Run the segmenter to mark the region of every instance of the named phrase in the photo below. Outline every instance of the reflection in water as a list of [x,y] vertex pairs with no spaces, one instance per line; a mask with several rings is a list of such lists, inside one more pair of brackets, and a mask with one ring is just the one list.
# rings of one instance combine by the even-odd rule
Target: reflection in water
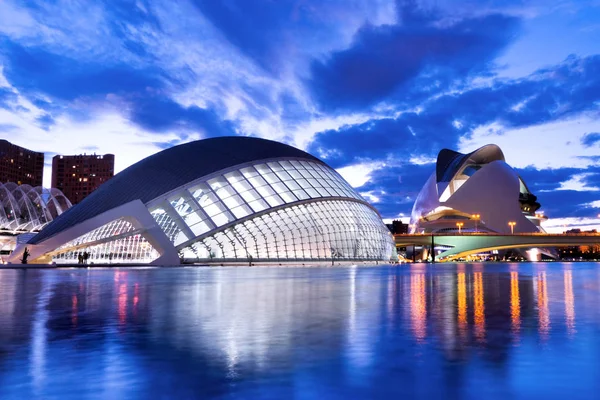
[[569,335],[575,333],[575,311],[573,290],[572,273],[571,269],[564,269],[564,281],[565,303],[565,312],[566,324]]
[[460,336],[464,338],[467,332],[467,302],[466,281],[465,272],[458,272],[457,277],[457,292],[458,322],[459,332]]
[[[306,268],[190,268],[106,270],[0,270],[0,388],[0,399],[45,398],[77,399],[100,398],[448,398],[530,398],[532,393],[547,398],[565,398],[576,385],[579,398],[592,398],[600,389],[600,370],[597,366],[600,290],[597,265],[581,263],[563,270],[554,263],[550,269],[520,263],[517,271],[501,264],[398,267]],[[566,341],[577,327],[577,340]],[[550,331],[550,307],[554,320]]]
[[547,338],[550,328],[550,319],[548,303],[547,283],[546,272],[541,270],[537,275],[537,294],[538,316],[538,322],[540,337]]
[[423,273],[417,273],[412,275],[411,276],[411,320],[413,333],[416,339],[420,342],[425,339],[427,332],[427,308],[425,276]]
[[519,283],[519,274],[515,271],[510,271],[510,298],[511,316],[511,320],[512,330],[515,338],[518,338],[518,333],[519,335],[521,321],[520,318],[520,306]]
[[474,272],[474,304],[475,336],[479,341],[483,341],[485,338],[485,309],[484,298],[483,279],[482,272]]
[[74,329],[77,325],[78,313],[78,302],[77,295],[73,293],[72,300],[71,319]]

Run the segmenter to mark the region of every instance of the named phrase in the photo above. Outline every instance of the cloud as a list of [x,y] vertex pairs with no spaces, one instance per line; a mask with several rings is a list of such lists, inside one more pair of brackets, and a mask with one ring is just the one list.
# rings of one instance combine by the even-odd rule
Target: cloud
[[352,109],[368,107],[386,99],[394,94],[399,98],[407,98],[412,91],[425,92],[429,95],[445,89],[454,81],[463,81],[472,74],[485,73],[494,57],[510,42],[518,27],[518,18],[497,14],[463,19],[451,24],[444,24],[433,14],[426,14],[411,7],[403,7],[401,24],[379,26],[365,25],[358,31],[350,48],[333,53],[325,60],[316,60],[312,65],[309,86],[323,109]]
[[586,147],[591,147],[595,145],[596,143],[600,142],[600,133],[594,132],[592,133],[588,133],[581,137],[581,144],[585,146]]
[[319,2],[299,0],[259,0],[252,2],[244,0],[232,0],[225,2],[206,0],[193,0],[192,2],[201,12],[225,37],[233,45],[262,68],[270,73],[281,74],[291,67],[296,69],[298,63],[304,64],[307,55],[311,56],[322,53],[346,43],[358,27],[368,20],[375,24],[392,22],[394,18],[393,12],[395,5],[393,0],[378,0],[367,2],[356,0],[333,0],[325,2]]
[[61,100],[72,100],[82,97],[102,96],[112,93],[143,93],[149,88],[158,89],[164,87],[157,69],[136,70],[125,64],[110,65],[84,62],[49,52],[39,47],[24,47],[9,40],[4,40],[2,46],[5,62],[4,74],[10,83],[21,92],[36,94],[42,93]]
[[374,205],[379,211],[384,218],[397,218],[402,215],[410,215],[414,201],[426,181],[433,172],[435,168],[435,164],[425,164],[417,165],[404,162],[401,160],[390,160],[390,162],[374,170],[369,173],[369,180],[356,189],[361,193],[368,193],[371,199],[376,199]]
[[[285,141],[314,153],[341,171],[363,193],[367,193],[384,216],[409,215],[413,199],[435,167],[432,163],[441,147],[470,150],[493,141],[501,145],[511,165],[519,167],[531,189],[547,207],[557,195],[555,215],[587,214],[597,194],[572,189],[600,187],[598,139],[600,96],[600,56],[581,51],[554,65],[537,66],[529,76],[500,77],[513,65],[503,65],[502,54],[516,41],[528,36],[547,7],[554,13],[571,12],[537,0],[531,3],[495,1],[421,2],[387,0],[287,0],[229,1],[189,0],[143,0],[119,2],[68,0],[3,1],[0,12],[0,128],[6,139],[50,153],[115,152],[119,169],[161,149],[194,139],[231,134],[253,135]],[[587,11],[577,3],[578,12]]]
[[140,98],[136,98],[130,103],[131,109],[130,120],[148,131],[157,132],[179,129],[186,131],[197,131],[204,132],[206,137],[229,135],[236,133],[234,127],[228,122],[221,119],[214,110],[201,108],[196,106],[185,107],[169,99],[162,96],[147,95]]

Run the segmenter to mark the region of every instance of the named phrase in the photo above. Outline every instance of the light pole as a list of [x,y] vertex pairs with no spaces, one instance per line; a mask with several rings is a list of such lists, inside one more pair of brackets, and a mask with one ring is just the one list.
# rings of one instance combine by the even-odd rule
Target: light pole
[[461,234],[461,229],[464,224],[463,222],[457,222],[456,224],[457,228],[458,226],[459,234]]
[[514,227],[516,224],[517,223],[513,221],[509,221],[511,222],[508,222],[509,227],[510,225],[511,231],[511,235],[515,234],[514,233]]
[[475,232],[478,233],[478,222],[480,218],[480,214],[473,214],[472,217],[475,221]]

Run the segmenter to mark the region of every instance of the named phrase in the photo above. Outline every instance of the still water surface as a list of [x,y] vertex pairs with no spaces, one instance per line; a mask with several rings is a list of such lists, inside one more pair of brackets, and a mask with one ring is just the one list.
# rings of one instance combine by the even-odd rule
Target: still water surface
[[190,398],[247,399],[372,399],[395,398],[526,399],[597,398],[600,388],[600,265],[589,263],[541,263],[533,264],[454,264],[427,266],[296,268],[198,268],[51,270],[0,270],[0,399],[185,399]]

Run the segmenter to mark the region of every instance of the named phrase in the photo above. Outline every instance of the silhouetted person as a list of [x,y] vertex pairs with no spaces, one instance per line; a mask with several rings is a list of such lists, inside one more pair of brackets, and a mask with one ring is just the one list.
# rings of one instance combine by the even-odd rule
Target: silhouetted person
[[22,264],[27,264],[27,260],[30,254],[30,253],[27,248],[28,247],[25,247],[22,258],[21,260]]

